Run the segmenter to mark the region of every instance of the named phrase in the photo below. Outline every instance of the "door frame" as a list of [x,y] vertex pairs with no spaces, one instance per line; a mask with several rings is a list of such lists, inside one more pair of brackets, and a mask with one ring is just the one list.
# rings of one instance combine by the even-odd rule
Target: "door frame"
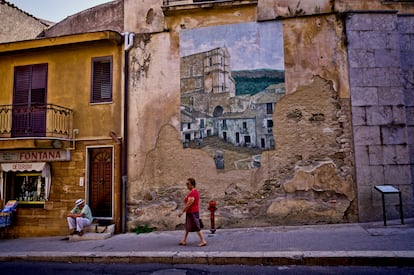
[[111,206],[111,217],[104,217],[92,216],[96,219],[106,220],[110,220],[114,219],[115,195],[115,184],[114,186],[115,180],[115,150],[114,146],[110,145],[95,145],[91,146],[86,146],[86,150],[85,177],[85,195],[86,201],[88,204],[90,199],[89,197],[90,181],[89,183],[90,169],[89,165],[90,159],[90,149],[109,148],[111,148],[112,152],[112,162],[111,166],[112,172],[111,187],[112,191]]

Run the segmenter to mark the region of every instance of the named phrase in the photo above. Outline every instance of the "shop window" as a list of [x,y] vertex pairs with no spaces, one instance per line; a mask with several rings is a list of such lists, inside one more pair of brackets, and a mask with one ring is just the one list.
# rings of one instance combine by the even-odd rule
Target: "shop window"
[[46,190],[45,179],[40,172],[29,173],[27,172],[8,172],[6,180],[6,201],[14,199],[18,201],[18,207],[43,207],[45,201],[46,195]]

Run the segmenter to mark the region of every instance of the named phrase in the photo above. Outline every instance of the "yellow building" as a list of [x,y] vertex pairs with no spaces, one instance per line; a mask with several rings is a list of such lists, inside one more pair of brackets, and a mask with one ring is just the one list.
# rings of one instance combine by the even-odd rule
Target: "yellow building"
[[94,32],[6,43],[0,44],[0,138],[0,202],[2,206],[9,200],[18,200],[16,219],[11,231],[14,237],[63,235],[68,232],[66,216],[73,206],[76,199],[83,197],[91,208],[95,219],[115,223],[117,233],[122,229],[122,204],[121,188],[123,129],[123,50],[122,37],[119,33],[111,31],[98,31]]

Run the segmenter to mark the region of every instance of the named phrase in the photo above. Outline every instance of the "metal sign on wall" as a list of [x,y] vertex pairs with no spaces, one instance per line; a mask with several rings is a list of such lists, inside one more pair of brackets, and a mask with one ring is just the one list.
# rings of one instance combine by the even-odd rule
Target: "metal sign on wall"
[[70,161],[70,150],[48,149],[43,150],[24,150],[4,151],[0,151],[0,162],[43,162],[64,161]]

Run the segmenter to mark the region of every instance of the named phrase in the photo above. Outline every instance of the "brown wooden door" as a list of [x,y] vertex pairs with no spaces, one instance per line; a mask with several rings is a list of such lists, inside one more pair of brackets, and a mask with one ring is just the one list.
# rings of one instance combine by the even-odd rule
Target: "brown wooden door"
[[91,208],[94,217],[112,217],[112,177],[112,172],[112,148],[94,148],[89,150],[89,197],[89,205]]

